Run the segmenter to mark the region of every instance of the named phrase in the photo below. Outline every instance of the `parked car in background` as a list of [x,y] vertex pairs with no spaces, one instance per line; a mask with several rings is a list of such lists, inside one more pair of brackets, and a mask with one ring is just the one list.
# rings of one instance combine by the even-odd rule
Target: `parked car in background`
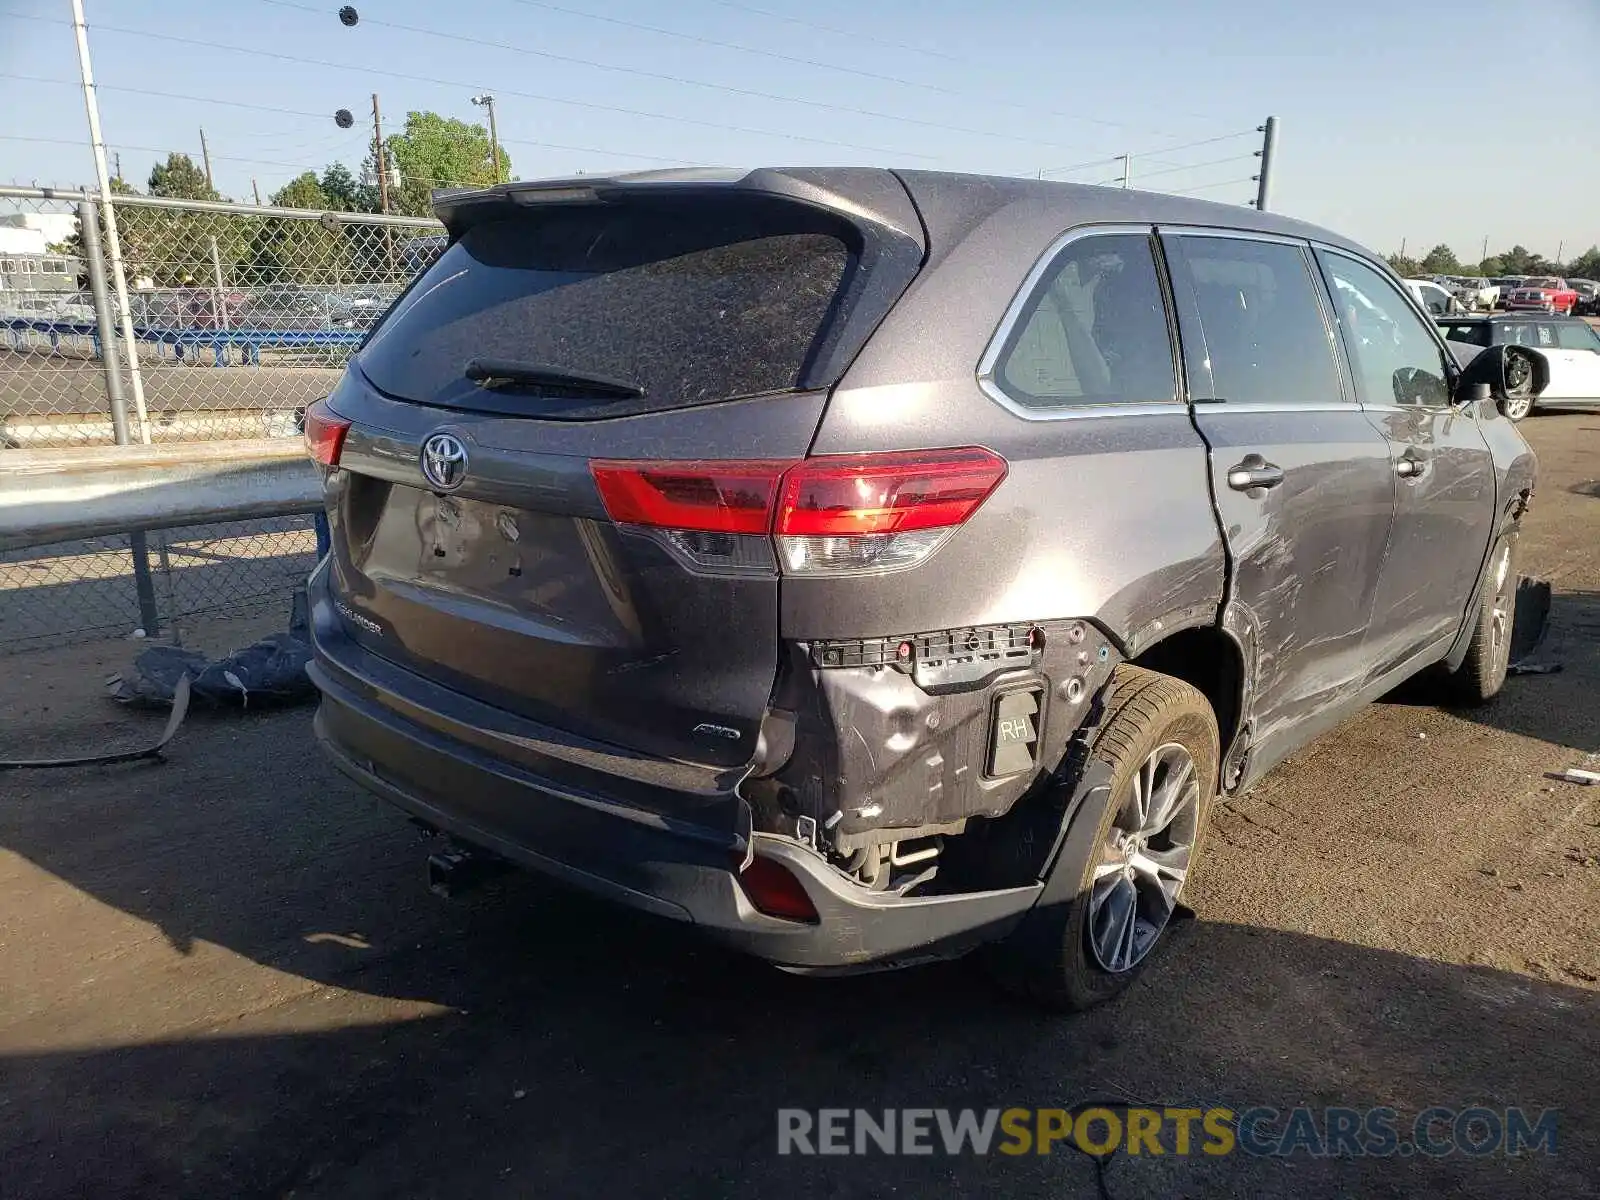
[[1578,294],[1565,280],[1557,277],[1537,277],[1530,277],[1512,289],[1507,302],[1508,310],[1540,310],[1553,313],[1571,314],[1577,302]]
[[1468,277],[1454,280],[1451,290],[1463,311],[1492,311],[1499,300],[1500,288],[1487,278],[1474,278]]
[[1510,291],[1522,283],[1526,276],[1512,275],[1493,278],[1491,282],[1498,290],[1496,305],[1499,309],[1506,307]]
[[1574,315],[1600,315],[1600,281],[1568,278],[1568,283],[1577,293],[1578,298],[1573,310]]
[[1335,234],[1272,214],[1178,197],[924,171],[807,168],[576,177],[438,196],[449,245],[354,355],[333,394],[307,408],[305,438],[325,473],[333,546],[310,579],[318,738],[339,770],[440,833],[802,972],[905,965],[996,943],[997,971],[1033,997],[1080,1009],[1112,997],[1137,977],[1177,909],[1216,795],[1235,792],[1399,681],[1432,667],[1462,703],[1486,703],[1506,679],[1519,524],[1535,483],[1534,455],[1492,404],[1513,364],[1543,372],[1536,350],[1485,348],[1464,369],[1379,257]]
[[1433,316],[1442,316],[1457,312],[1461,306],[1457,299],[1449,290],[1430,280],[1416,279],[1405,279],[1404,284],[1427,313]]
[[1502,411],[1513,420],[1520,420],[1533,411],[1537,403],[1562,400],[1600,401],[1600,333],[1581,318],[1557,316],[1531,317],[1514,313],[1485,317],[1458,317],[1438,322],[1448,342],[1482,348],[1503,345],[1515,345],[1536,348],[1549,363],[1549,384],[1535,397],[1530,388],[1512,388]]

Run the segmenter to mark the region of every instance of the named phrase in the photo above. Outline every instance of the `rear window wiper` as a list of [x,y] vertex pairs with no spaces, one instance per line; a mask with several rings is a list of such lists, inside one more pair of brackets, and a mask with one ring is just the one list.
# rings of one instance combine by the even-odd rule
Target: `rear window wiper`
[[626,399],[645,397],[647,390],[638,384],[605,376],[573,371],[544,364],[499,358],[474,358],[465,365],[465,377],[490,390],[529,386],[581,393],[586,395]]

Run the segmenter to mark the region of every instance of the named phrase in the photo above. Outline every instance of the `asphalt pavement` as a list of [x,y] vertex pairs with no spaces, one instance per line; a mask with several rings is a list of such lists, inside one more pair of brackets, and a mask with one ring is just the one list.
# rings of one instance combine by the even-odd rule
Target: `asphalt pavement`
[[[0,1195],[22,1197],[759,1196],[768,1199],[875,1196],[1112,1197],[1531,1196],[1591,1194],[1600,1172],[1600,792],[1546,777],[1600,759],[1600,413],[1532,417],[1524,426],[1544,465],[1522,565],[1554,582],[1553,632],[1538,656],[1561,672],[1512,678],[1500,703],[1475,713],[1446,712],[1412,697],[1375,705],[1220,811],[1189,897],[1195,911],[1129,995],[1083,1017],[1045,1015],[1002,996],[968,963],[837,980],[793,978],[702,945],[680,928],[627,914],[521,874],[449,903],[423,887],[424,844],[397,814],[342,780],[317,756],[307,710],[192,715],[165,764],[0,774]],[[1104,1167],[1060,1144],[1051,1155],[797,1158],[777,1154],[777,1109],[1068,1106],[1096,1099],[1170,1106],[1492,1107],[1559,1110],[1556,1155],[1338,1158],[1117,1154]],[[139,743],[162,719],[117,708],[98,695],[100,677],[132,657],[132,644],[108,642],[0,658],[0,757]],[[215,650],[244,632],[226,623],[206,632]]]

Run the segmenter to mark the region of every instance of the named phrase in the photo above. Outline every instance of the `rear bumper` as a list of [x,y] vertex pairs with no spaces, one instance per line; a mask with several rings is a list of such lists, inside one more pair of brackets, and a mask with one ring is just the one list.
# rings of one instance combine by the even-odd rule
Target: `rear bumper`
[[[831,971],[900,965],[952,956],[1009,932],[1038,898],[1040,885],[944,896],[902,897],[866,891],[832,869],[816,851],[789,838],[760,833],[740,835],[734,782],[723,795],[657,790],[652,803],[638,804],[636,779],[608,793],[589,770],[580,787],[483,748],[484,729],[464,726],[454,732],[436,709],[420,716],[434,684],[377,660],[340,634],[320,573],[312,582],[315,657],[310,673],[323,696],[315,722],[316,736],[337,769],[364,787],[435,828],[522,865],[629,907],[698,926],[714,939],[789,969]],[[783,865],[798,879],[820,916],[815,924],[772,918],[753,908],[734,871],[748,848]]]

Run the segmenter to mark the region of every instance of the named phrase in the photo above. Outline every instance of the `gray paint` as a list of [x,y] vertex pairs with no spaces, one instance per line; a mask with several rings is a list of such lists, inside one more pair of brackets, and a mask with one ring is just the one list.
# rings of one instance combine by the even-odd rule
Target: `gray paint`
[[[603,196],[610,187],[770,189],[926,240],[926,263],[831,392],[765,397],[624,420],[553,423],[447,413],[383,398],[350,374],[331,403],[356,423],[334,480],[335,544],[320,652],[331,679],[344,642],[399,669],[392,684],[449,705],[446,683],[541,745],[555,729],[593,739],[623,758],[699,765],[721,777],[751,764],[738,797],[754,806],[753,837],[805,839],[797,818],[810,817],[839,850],[934,831],[959,836],[969,820],[1021,813],[1035,777],[987,781],[974,757],[998,691],[1033,688],[1041,698],[1039,769],[1054,769],[1113,667],[1187,628],[1219,629],[1243,662],[1241,715],[1250,750],[1243,784],[1391,684],[1444,657],[1458,638],[1493,536],[1531,488],[1536,464],[1515,428],[1485,405],[1408,409],[1360,404],[1329,305],[1322,314],[1339,366],[1336,394],[1246,406],[1213,401],[1198,317],[1179,294],[1168,298],[1183,392],[1171,402],[1024,414],[985,393],[979,369],[1046,252],[1065,234],[1091,226],[1167,231],[1217,230],[1344,250],[1387,274],[1379,258],[1334,234],[1267,213],[1130,191],[930,173],[813,170],[746,174],[676,173],[560,183]],[[1010,473],[977,513],[926,560],[902,571],[850,577],[779,577],[769,565],[732,578],[693,573],[650,538],[611,526],[586,469],[590,457],[777,458],[981,444],[1006,458]],[[1041,651],[973,684],[934,694],[891,667],[818,665],[814,644],[1021,623],[1039,627]],[[423,489],[415,458],[423,438],[442,429],[462,437],[474,459],[466,485],[446,502]],[[1236,492],[1227,473],[1252,453],[1283,469],[1281,485]],[[517,547],[536,579],[507,582],[502,516],[525,532]],[[737,730],[738,741],[709,743],[690,732],[697,721]],[[339,603],[378,624],[377,637],[331,615]],[[1430,469],[1415,481],[1397,476],[1396,461],[1422,454]],[[334,739],[361,722],[347,711],[322,727]],[[505,190],[452,204],[507,203]],[[1089,631],[1083,644],[1062,640],[1072,628]]]

